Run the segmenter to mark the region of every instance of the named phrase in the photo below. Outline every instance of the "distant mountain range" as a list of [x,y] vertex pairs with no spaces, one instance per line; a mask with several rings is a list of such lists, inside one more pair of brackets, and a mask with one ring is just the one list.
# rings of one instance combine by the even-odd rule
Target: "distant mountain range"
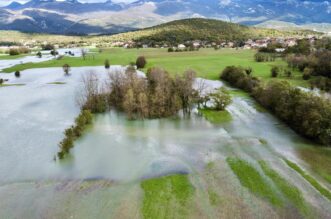
[[281,22],[283,27],[316,29],[326,32],[331,32],[330,24],[331,22],[331,1],[309,0],[310,1],[297,0],[254,0],[250,1],[244,0],[141,0],[128,4],[120,3],[115,3],[110,0],[100,3],[82,3],[76,0],[32,0],[24,4],[13,2],[7,6],[0,9],[0,29],[7,30],[17,30],[27,32],[66,34],[78,35],[85,34],[110,34],[138,29],[156,25],[170,21],[186,18],[198,17],[218,19],[248,25],[261,25],[267,27],[274,27],[273,24]]

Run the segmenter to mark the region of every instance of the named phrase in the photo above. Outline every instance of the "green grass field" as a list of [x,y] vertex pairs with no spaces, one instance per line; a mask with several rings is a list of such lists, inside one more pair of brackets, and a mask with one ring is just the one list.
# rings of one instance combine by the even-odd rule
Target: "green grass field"
[[199,51],[191,52],[169,53],[168,54],[167,49],[133,49],[113,48],[111,49],[106,49],[101,53],[89,54],[85,61],[83,58],[65,57],[60,60],[52,60],[40,63],[27,63],[2,70],[7,73],[10,73],[19,70],[23,70],[33,68],[58,67],[68,64],[73,67],[84,66],[97,66],[104,65],[104,60],[109,59],[111,65],[126,65],[135,61],[138,56],[142,55],[147,58],[148,63],[144,71],[151,67],[160,67],[165,69],[173,75],[182,73],[188,69],[192,69],[197,72],[197,76],[214,80],[218,79],[220,74],[225,67],[231,65],[247,67],[251,67],[253,70],[253,75],[260,78],[265,81],[272,80],[286,79],[295,85],[308,86],[308,82],[301,79],[301,74],[297,71],[293,72],[293,76],[289,78],[282,76],[276,79],[272,79],[270,75],[270,70],[273,65],[280,65],[286,67],[286,63],[280,59],[278,59],[274,62],[264,63],[258,63],[254,61],[255,50],[249,50],[223,49],[215,51],[214,49],[202,49]]
[[15,56],[7,55],[0,55],[0,60],[9,60],[21,58],[27,56],[31,54],[21,54],[19,55],[13,55]]
[[232,119],[231,114],[227,111],[226,110],[222,111],[218,111],[210,109],[199,109],[199,112],[210,122],[214,124],[219,124],[226,123],[232,121]]
[[186,218],[189,210],[188,208],[188,204],[194,193],[194,188],[191,184],[187,175],[171,175],[158,178],[144,180],[140,185],[144,192],[144,196],[142,210],[142,214],[144,218],[152,218],[156,219],[161,218]]
[[281,199],[264,178],[253,165],[246,161],[241,159],[235,158],[230,158],[230,157],[226,160],[230,167],[234,173],[238,178],[242,186],[246,187],[247,189],[257,196],[267,200],[273,205],[278,207],[282,207],[283,203]]

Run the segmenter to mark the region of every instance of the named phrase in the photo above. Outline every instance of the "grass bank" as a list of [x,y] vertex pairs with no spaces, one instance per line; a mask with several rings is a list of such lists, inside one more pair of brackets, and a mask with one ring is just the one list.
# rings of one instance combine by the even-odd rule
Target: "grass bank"
[[232,117],[230,113],[229,112],[225,110],[221,111],[218,111],[210,109],[199,109],[199,112],[210,122],[214,124],[219,124],[226,123],[232,121]]

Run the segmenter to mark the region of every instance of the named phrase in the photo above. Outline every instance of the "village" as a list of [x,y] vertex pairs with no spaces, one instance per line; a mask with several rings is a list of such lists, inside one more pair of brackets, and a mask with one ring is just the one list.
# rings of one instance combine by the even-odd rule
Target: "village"
[[[172,52],[193,51],[202,48],[210,48],[219,49],[223,48],[246,49],[257,49],[266,48],[270,45],[276,45],[276,52],[283,52],[287,48],[297,45],[297,40],[307,39],[312,44],[319,38],[312,35],[305,38],[297,38],[293,37],[285,38],[281,37],[275,38],[268,37],[259,39],[249,39],[245,41],[230,41],[214,42],[199,40],[188,41],[176,44],[164,43],[148,43],[131,40],[127,41],[113,41],[109,42],[103,41],[96,43],[92,41],[82,40],[78,42],[64,43],[54,43],[50,41],[22,40],[18,43],[0,42],[0,55],[8,55],[11,49],[16,49],[19,54],[29,53],[31,51],[50,50],[64,48],[104,48],[119,47],[127,49],[138,48],[168,48],[168,52]],[[52,45],[52,49],[44,49],[46,45]],[[10,55],[18,55],[17,53]]]

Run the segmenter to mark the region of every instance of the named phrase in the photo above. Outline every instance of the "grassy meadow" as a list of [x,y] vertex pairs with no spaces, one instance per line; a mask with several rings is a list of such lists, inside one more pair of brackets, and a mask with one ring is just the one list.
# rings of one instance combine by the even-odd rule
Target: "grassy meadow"
[[220,49],[221,50],[207,49],[199,49],[201,51],[170,53],[165,49],[154,49],[150,48],[146,49],[134,49],[112,48],[110,49],[106,49],[101,52],[91,53],[90,52],[84,61],[83,58],[65,57],[59,60],[52,60],[40,63],[27,63],[4,69],[3,72],[10,73],[19,70],[23,70],[33,68],[60,67],[66,64],[68,64],[73,67],[86,66],[98,66],[103,65],[105,60],[109,59],[111,65],[126,65],[135,61],[137,57],[142,55],[146,57],[148,63],[144,71],[151,67],[160,67],[165,69],[173,75],[182,73],[188,69],[192,69],[196,71],[198,76],[208,79],[217,80],[221,71],[227,66],[231,65],[247,67],[251,67],[253,70],[253,75],[265,81],[272,80],[286,79],[295,85],[308,86],[307,81],[303,81],[301,75],[298,71],[293,71],[293,76],[289,78],[282,76],[276,79],[272,79],[270,75],[270,70],[274,65],[278,65],[286,67],[286,63],[282,60],[278,59],[274,62],[267,62],[259,63],[254,61],[254,55],[256,51],[252,50]]

